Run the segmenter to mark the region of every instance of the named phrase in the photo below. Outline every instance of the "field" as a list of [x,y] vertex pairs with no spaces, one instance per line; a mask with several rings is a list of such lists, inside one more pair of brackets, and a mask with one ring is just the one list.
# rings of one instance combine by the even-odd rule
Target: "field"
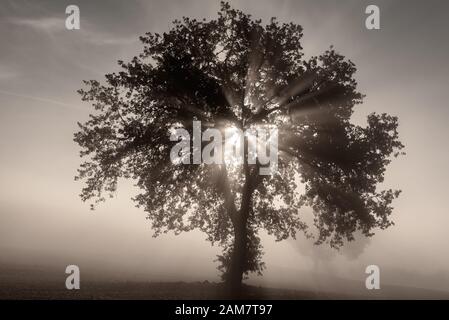
[[[66,290],[65,285],[65,274],[60,273],[55,277],[57,273],[44,269],[37,269],[0,266],[0,299],[129,299],[145,300],[150,299],[175,300],[198,299],[221,299],[226,298],[226,291],[222,284],[207,281],[201,282],[156,282],[134,281],[108,281],[87,277],[82,278],[80,290]],[[449,299],[449,292],[438,291],[406,287],[386,286],[376,292],[364,290],[352,294],[344,293],[307,290],[270,288],[244,285],[242,298],[249,299],[284,299],[288,300],[305,299],[443,299]],[[348,287],[353,284],[347,283]]]

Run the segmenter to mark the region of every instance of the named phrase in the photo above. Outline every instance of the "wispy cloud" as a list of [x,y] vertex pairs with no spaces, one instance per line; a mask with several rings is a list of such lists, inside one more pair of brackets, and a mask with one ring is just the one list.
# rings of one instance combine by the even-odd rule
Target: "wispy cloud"
[[116,35],[101,31],[93,24],[87,21],[83,21],[80,30],[72,31],[65,30],[65,19],[57,17],[41,17],[39,18],[13,18],[8,20],[9,23],[17,26],[21,26],[34,29],[36,31],[44,32],[53,36],[65,32],[78,32],[83,36],[78,38],[92,45],[102,46],[100,45],[124,45],[138,42],[138,36],[133,36],[125,37],[127,36],[117,37]]
[[39,18],[15,18],[9,19],[10,23],[15,25],[28,27],[33,29],[52,33],[65,30],[65,21],[63,18],[51,17],[43,17]]
[[0,95],[7,95],[11,96],[30,100],[47,103],[64,107],[72,109],[75,108],[75,109],[79,109],[79,107],[75,105],[66,103],[52,99],[47,98],[43,97],[33,96],[14,92],[2,90],[0,88]]

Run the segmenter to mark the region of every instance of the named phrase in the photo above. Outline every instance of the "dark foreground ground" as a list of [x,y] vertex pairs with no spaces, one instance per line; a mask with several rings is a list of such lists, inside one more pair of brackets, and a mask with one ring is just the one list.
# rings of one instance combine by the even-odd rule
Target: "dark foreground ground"
[[[156,283],[120,282],[113,283],[99,282],[92,282],[81,287],[80,290],[67,290],[60,285],[43,284],[41,285],[36,284],[25,286],[22,285],[18,286],[0,288],[0,299],[115,299],[160,300],[213,299],[226,299],[226,292],[221,284],[211,283],[201,283],[197,282],[191,283],[178,282],[162,283]],[[288,290],[264,288],[252,286],[245,286],[242,298],[247,299],[317,299],[321,296],[308,292],[304,292],[292,290]],[[339,297],[335,294],[334,299]]]
[[[226,291],[222,284],[210,282],[178,282],[108,281],[89,276],[81,276],[81,290],[66,290],[65,285],[65,274],[60,272],[56,273],[43,269],[32,269],[0,266],[0,299],[125,299],[133,299],[142,300],[151,299],[174,300],[199,299],[227,299]],[[358,291],[341,293],[343,289],[338,291],[287,289],[279,289],[244,285],[242,299],[283,299],[287,300],[312,299],[449,299],[449,292],[406,287],[385,286],[378,290],[367,290],[363,288]],[[354,285],[348,282],[347,286]]]
[[[64,288],[64,284],[40,283],[23,284],[18,284],[0,285],[0,299],[4,300],[15,299],[83,299],[94,300],[98,299],[129,300],[151,300],[226,299],[226,292],[221,284],[211,283],[201,283],[197,282],[189,283],[180,282],[160,283],[122,282],[91,282],[82,286],[79,290],[70,291]],[[333,293],[267,288],[252,286],[244,286],[244,292],[241,298],[246,299],[271,299],[275,300],[282,299],[288,300],[319,299],[445,299],[449,299],[449,293],[418,289],[402,288],[409,291],[403,294],[388,295],[377,294],[372,296],[366,295],[353,295]]]

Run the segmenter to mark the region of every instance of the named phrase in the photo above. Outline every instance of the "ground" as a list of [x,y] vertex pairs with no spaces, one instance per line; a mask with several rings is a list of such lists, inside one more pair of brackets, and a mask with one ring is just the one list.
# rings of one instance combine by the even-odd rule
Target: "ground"
[[[160,282],[138,281],[112,281],[100,280],[90,276],[82,276],[81,286],[80,290],[66,290],[65,285],[65,273],[42,268],[35,268],[12,266],[5,267],[0,265],[0,300],[5,299],[131,299],[143,300],[150,299],[175,300],[198,299],[221,299],[226,298],[226,292],[224,286],[219,283],[205,281],[201,282]],[[449,299],[449,292],[438,291],[407,287],[384,286],[379,290],[364,290],[351,294],[332,291],[319,291],[295,289],[283,289],[244,285],[242,298],[249,299],[283,299],[287,300],[308,299]]]

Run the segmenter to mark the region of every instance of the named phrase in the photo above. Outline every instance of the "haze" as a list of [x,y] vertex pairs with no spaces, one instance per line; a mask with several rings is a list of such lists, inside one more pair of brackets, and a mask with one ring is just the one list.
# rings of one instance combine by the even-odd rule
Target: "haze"
[[[82,102],[76,91],[85,79],[104,80],[103,74],[118,70],[117,59],[127,60],[141,52],[138,36],[148,32],[168,32],[172,20],[184,16],[214,18],[219,8],[218,1],[79,1],[1,1],[0,10],[0,263],[9,265],[52,266],[63,273],[66,265],[77,264],[83,272],[101,274],[109,279],[182,280],[200,280],[219,281],[214,259],[221,249],[209,245],[202,233],[192,232],[178,236],[166,235],[154,239],[144,212],[136,208],[130,199],[136,192],[131,181],[122,181],[115,197],[93,211],[77,197],[83,185],[73,179],[80,161],[78,146],[72,141],[77,121],[83,122],[92,110],[91,106]],[[382,283],[449,291],[449,248],[447,187],[449,154],[447,146],[449,113],[448,102],[449,47],[447,39],[449,32],[448,3],[444,1],[268,1],[252,0],[248,1],[229,1],[232,5],[266,21],[274,15],[282,22],[296,22],[304,27],[303,47],[306,55],[318,55],[332,45],[356,64],[359,90],[368,96],[353,117],[355,122],[362,123],[369,112],[385,112],[400,117],[400,133],[407,155],[394,160],[388,168],[383,188],[400,188],[404,191],[394,205],[393,219],[396,225],[370,239],[356,241],[339,253],[315,246],[304,238],[277,243],[269,236],[263,236],[267,269],[262,277],[251,277],[251,282],[273,286],[308,286],[331,291],[334,279],[341,278],[365,281],[365,266],[372,264],[380,266]],[[381,9],[381,30],[366,30],[364,26],[366,5],[374,3]],[[77,3],[81,12],[81,30],[65,30],[65,7]]]

